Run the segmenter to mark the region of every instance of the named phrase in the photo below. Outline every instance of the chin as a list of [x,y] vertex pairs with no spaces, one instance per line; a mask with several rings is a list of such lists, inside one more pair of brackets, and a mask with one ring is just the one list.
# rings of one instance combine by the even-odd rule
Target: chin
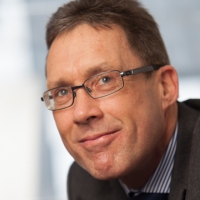
[[95,178],[101,180],[117,179],[122,176],[125,173],[126,169],[126,165],[124,164],[120,164],[119,159],[116,159],[116,155],[114,158],[113,154],[109,153],[102,152],[100,153],[94,155],[96,156],[92,156],[84,159],[80,159],[79,165],[83,168],[90,174]]
[[98,172],[92,173],[89,172],[93,177],[99,180],[105,180],[118,179],[119,178],[116,174],[103,172],[102,174],[102,172]]
[[95,178],[99,180],[103,180],[118,179],[120,176],[121,178],[122,173],[113,167],[114,166],[110,167],[101,165],[102,166],[98,166],[97,168],[88,169],[88,170],[86,169],[88,172],[89,173]]

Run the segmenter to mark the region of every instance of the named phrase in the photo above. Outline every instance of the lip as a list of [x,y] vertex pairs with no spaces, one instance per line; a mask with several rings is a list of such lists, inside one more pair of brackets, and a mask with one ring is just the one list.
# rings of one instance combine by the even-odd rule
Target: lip
[[114,131],[110,132],[102,133],[92,135],[85,137],[84,138],[80,140],[80,144],[87,150],[89,151],[93,151],[93,150],[108,146],[109,144],[113,142],[113,140],[117,137],[118,133],[118,131]]

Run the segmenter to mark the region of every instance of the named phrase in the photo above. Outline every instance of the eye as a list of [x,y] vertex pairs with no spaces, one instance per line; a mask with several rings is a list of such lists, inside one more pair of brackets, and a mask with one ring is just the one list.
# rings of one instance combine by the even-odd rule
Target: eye
[[103,77],[99,80],[100,84],[105,84],[110,82],[111,80],[112,79],[108,76],[104,76],[106,77]]
[[65,89],[59,89],[61,90],[57,91],[57,96],[64,96],[68,95],[69,91]]

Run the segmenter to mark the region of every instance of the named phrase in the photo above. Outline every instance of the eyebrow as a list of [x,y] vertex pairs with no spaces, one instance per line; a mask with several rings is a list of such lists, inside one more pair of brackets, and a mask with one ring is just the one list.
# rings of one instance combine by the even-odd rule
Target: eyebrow
[[100,73],[103,72],[111,70],[113,70],[113,67],[112,66],[107,64],[106,62],[103,62],[95,66],[87,68],[85,72],[87,77],[88,77],[88,78],[92,76]]
[[70,86],[70,84],[66,83],[68,82],[63,79],[63,78],[59,78],[61,79],[57,79],[59,80],[53,83],[49,83],[48,86],[48,88],[51,89],[59,87],[63,87]]

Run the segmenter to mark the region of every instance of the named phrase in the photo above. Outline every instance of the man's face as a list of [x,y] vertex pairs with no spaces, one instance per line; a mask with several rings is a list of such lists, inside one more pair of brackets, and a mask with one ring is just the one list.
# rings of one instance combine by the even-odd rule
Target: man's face
[[[156,72],[148,80],[143,74],[126,77],[124,77],[124,88],[112,95],[97,99],[91,98],[83,88],[77,89],[74,103],[71,107],[53,112],[56,123],[63,142],[69,152],[80,165],[95,177],[99,179],[119,178],[130,173],[136,173],[145,168],[145,164],[151,160],[155,160],[161,146],[160,142],[163,138],[164,126],[164,117],[158,84],[157,84]],[[47,83],[48,89],[60,86],[73,86],[82,84],[87,79],[95,74],[114,69],[121,71],[135,68],[142,67],[142,63],[137,55],[133,53],[128,44],[124,31],[119,26],[113,26],[112,29],[101,29],[97,30],[87,25],[80,25],[71,31],[62,35],[55,40],[50,48],[47,60]]]

